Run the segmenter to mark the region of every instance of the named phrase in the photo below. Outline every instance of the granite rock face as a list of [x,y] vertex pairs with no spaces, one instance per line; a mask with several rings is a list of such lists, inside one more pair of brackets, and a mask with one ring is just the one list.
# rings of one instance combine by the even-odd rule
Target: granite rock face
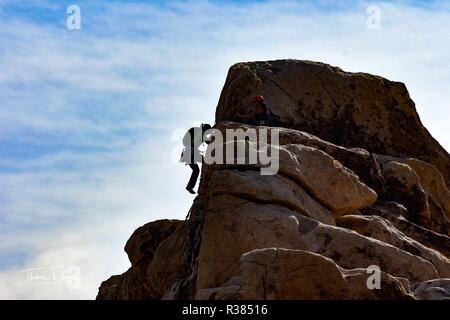
[[156,249],[181,225],[181,221],[175,220],[158,220],[144,225],[138,228],[132,235],[125,246],[125,250],[132,265],[128,271],[121,275],[116,275],[111,277],[102,283],[100,289],[97,299],[105,300],[124,299],[133,299],[137,300],[146,299],[153,299],[157,297],[149,286],[149,280],[147,277],[147,268],[153,259]]
[[[404,84],[364,73],[350,73],[325,64],[307,61],[281,60],[277,61],[239,63],[230,68],[216,111],[216,130],[224,132],[228,129],[267,131],[279,137],[278,151],[279,169],[275,175],[261,175],[261,163],[223,164],[203,164],[199,190],[186,221],[167,220],[155,221],[137,229],[125,247],[131,263],[130,269],[103,282],[99,290],[98,299],[382,299],[449,299],[450,265],[450,156],[422,125]],[[264,95],[269,109],[281,119],[276,127],[255,127],[240,122],[236,116],[254,95]],[[249,150],[253,146],[244,138],[232,142]]]
[[381,273],[381,281],[383,285],[380,289],[374,290],[369,289],[367,285],[367,274],[366,269],[357,269],[347,270],[340,267],[332,260],[319,255],[305,251],[273,248],[254,250],[243,255],[241,259],[242,289],[242,298],[259,300],[272,299],[296,299],[315,300],[330,299],[334,300],[343,299],[363,299],[367,300],[388,299],[409,300],[414,298],[409,289],[405,287],[402,281],[385,273]]
[[374,153],[419,159],[434,165],[442,174],[448,185],[450,181],[450,162],[448,154],[423,126],[405,85],[400,82],[390,81],[384,78],[364,73],[348,73],[337,67],[317,62],[292,60],[269,61],[238,63],[230,68],[216,111],[216,122],[227,121],[237,121],[236,113],[250,101],[254,95],[263,95],[266,99],[268,107],[281,118],[280,126],[307,132],[325,140],[341,146],[362,148]]

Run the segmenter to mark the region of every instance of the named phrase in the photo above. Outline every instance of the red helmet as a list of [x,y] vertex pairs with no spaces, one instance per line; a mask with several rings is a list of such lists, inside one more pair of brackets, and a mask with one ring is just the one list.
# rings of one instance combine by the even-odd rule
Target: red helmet
[[262,102],[264,101],[264,97],[262,95],[258,95],[253,98],[253,102]]

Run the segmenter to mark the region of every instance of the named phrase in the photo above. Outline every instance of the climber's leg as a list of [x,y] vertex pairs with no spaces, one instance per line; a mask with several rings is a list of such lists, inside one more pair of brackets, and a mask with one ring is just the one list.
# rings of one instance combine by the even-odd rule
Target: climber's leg
[[199,175],[199,167],[197,163],[193,163],[188,165],[192,168],[192,173],[190,179],[186,188],[191,194],[195,194],[195,192],[193,189],[195,186],[197,179]]

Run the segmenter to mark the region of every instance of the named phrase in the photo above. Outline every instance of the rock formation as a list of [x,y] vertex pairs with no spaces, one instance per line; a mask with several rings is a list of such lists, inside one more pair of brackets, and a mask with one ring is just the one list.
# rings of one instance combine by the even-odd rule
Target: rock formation
[[[277,175],[260,175],[261,164],[203,165],[199,190],[186,221],[162,220],[149,223],[136,230],[125,247],[132,266],[124,274],[112,277],[101,284],[97,299],[446,299],[450,298],[450,156],[422,125],[404,84],[364,73],[350,73],[325,64],[307,61],[282,60],[263,62],[240,63],[231,67],[216,110],[216,129],[224,132],[228,129],[246,129],[252,126],[239,123],[236,114],[255,94],[266,96],[268,108],[281,119],[276,127],[251,127],[257,130],[266,129],[279,135],[279,169]],[[379,274],[379,286],[370,286],[371,276]]]

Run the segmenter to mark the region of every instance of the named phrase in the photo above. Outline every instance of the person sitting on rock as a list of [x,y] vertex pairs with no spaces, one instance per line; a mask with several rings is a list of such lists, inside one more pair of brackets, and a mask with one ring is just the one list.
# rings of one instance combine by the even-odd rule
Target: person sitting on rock
[[183,138],[183,144],[185,148],[183,150],[180,161],[185,163],[189,165],[192,169],[192,173],[186,188],[187,191],[192,194],[195,194],[194,188],[199,175],[200,170],[197,163],[202,161],[202,155],[199,148],[206,140],[204,135],[207,130],[211,129],[211,125],[202,123],[200,127],[193,127],[188,130]]
[[243,115],[239,113],[237,114],[240,119],[245,123],[250,125],[259,126],[270,126],[270,114],[265,102],[264,96],[258,95],[253,98],[251,105],[251,109],[249,113]]

